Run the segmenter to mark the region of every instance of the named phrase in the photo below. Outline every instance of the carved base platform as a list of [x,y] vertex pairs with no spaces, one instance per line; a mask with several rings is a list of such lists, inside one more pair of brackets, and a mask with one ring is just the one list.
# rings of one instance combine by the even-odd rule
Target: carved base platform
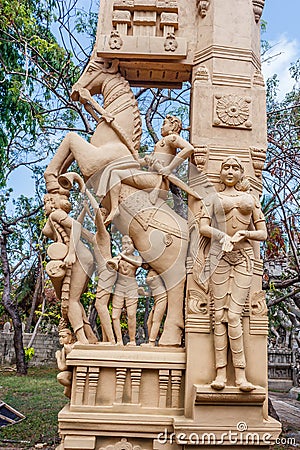
[[[68,357],[67,364],[73,371],[72,392],[70,402],[59,414],[59,428],[62,439],[62,443],[59,449],[97,449],[110,447],[108,450],[118,448],[131,450],[129,441],[134,443],[133,447],[153,449],[153,442],[161,432],[171,433],[173,429],[173,417],[184,415],[185,354],[184,349],[151,348],[141,347],[122,347],[102,345],[82,345],[76,344]],[[121,439],[126,437],[128,441],[126,445]]]
[[65,406],[59,414],[59,428],[62,441],[59,450],[85,449],[100,450],[173,450],[201,446],[201,448],[219,448],[223,445],[238,447],[247,445],[253,448],[267,448],[274,443],[280,432],[280,424],[272,419],[264,417],[263,408],[266,398],[266,390],[260,387],[249,393],[242,393],[237,387],[227,387],[221,391],[215,391],[208,385],[193,385],[193,418],[185,417],[184,406],[186,354],[184,349],[151,348],[141,347],[134,348],[98,345],[82,345],[76,344],[68,357],[68,365],[73,371],[72,390],[70,404]]
[[174,429],[177,444],[200,446],[203,448],[211,448],[218,449],[225,445],[230,448],[234,447],[236,449],[248,446],[252,448],[268,448],[274,444],[281,431],[281,427],[280,423],[264,414],[264,410],[263,406],[266,399],[266,391],[261,387],[256,386],[256,389],[249,393],[242,392],[236,387],[226,387],[221,391],[214,390],[208,385],[194,385],[194,407],[192,419],[178,417],[174,418]]

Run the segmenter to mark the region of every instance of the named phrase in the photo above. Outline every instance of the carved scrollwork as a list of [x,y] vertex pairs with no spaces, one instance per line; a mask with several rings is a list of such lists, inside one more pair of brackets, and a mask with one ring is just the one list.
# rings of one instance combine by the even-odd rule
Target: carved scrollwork
[[250,118],[250,110],[251,98],[247,97],[242,97],[235,95],[216,95],[215,97],[216,101],[215,106],[215,114],[214,125],[217,126],[240,127],[251,129],[252,125]]
[[128,442],[126,438],[122,438],[121,441],[120,441],[115,444],[109,445],[105,447],[101,447],[100,450],[142,450],[142,448],[138,445],[133,445],[129,442]]
[[265,299],[265,292],[263,291],[260,291],[256,292],[252,295],[251,300],[252,314],[258,316],[267,316],[268,312],[268,311]]
[[203,292],[194,290],[190,290],[189,292],[188,303],[188,313],[197,314],[201,313],[205,315],[208,314],[208,302],[207,295]]

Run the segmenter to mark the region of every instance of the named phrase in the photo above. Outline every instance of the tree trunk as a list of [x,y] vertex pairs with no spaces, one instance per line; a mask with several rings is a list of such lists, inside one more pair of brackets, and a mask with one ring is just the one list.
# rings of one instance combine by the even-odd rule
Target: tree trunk
[[27,375],[27,366],[25,360],[25,353],[23,345],[22,322],[18,310],[17,305],[14,304],[11,299],[11,276],[7,252],[7,236],[10,232],[5,230],[4,229],[0,238],[0,251],[2,262],[3,275],[4,279],[3,286],[3,305],[5,309],[11,318],[13,323],[14,331],[14,345],[16,357],[16,366],[18,375]]
[[36,282],[32,300],[32,304],[29,316],[26,323],[25,331],[26,333],[30,333],[30,331],[32,324],[37,305],[41,295],[42,289],[42,281],[43,277],[42,268],[42,264],[39,256],[38,261],[38,270]]
[[170,189],[173,195],[174,207],[174,211],[183,218],[187,220],[187,210],[185,202],[183,198],[181,189],[177,186],[172,183],[170,183]]
[[145,306],[144,321],[143,325],[144,331],[146,342],[147,342],[149,338],[147,322],[149,317],[149,298],[148,296],[146,297]]

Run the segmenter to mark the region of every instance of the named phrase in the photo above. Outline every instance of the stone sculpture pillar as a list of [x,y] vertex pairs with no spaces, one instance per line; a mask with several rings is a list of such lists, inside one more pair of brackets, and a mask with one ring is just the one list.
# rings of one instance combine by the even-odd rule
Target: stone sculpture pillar
[[[64,140],[45,173],[49,193],[58,190],[57,179],[72,158],[76,159],[84,177],[88,179],[106,209],[111,206],[100,189],[101,181],[111,177],[111,171],[129,169],[131,180],[121,192],[122,204],[118,201],[119,214],[112,221],[123,235],[129,235],[144,261],[150,266],[166,290],[163,306],[167,305],[167,315],[161,347],[155,347],[156,329],[149,346],[119,347],[112,345],[77,343],[67,357],[66,365],[72,373],[72,389],[70,403],[59,413],[59,424],[62,441],[60,449],[148,450],[203,448],[259,448],[267,450],[280,433],[280,424],[268,416],[267,391],[267,345],[268,323],[266,302],[261,288],[262,268],[258,243],[265,238],[264,220],[260,210],[259,197],[262,191],[261,175],[266,151],[266,127],[265,90],[260,68],[260,19],[264,0],[101,0],[96,43],[90,62],[73,90],[72,98],[82,102],[98,123],[91,145],[71,133]],[[149,199],[148,193],[161,184],[135,186],[141,169],[137,152],[141,133],[139,111],[129,86],[180,88],[183,81],[191,81],[191,97],[189,190],[199,195],[189,195],[188,237],[186,222],[165,206],[161,198]],[[188,238],[189,242],[185,304],[184,348],[179,348],[182,328],[181,297],[185,276],[185,258]],[[106,224],[101,218],[97,233],[100,242],[108,241],[103,229]],[[103,108],[92,97],[96,92],[104,97]],[[98,277],[104,277],[105,258],[103,254]],[[229,286],[224,295],[223,273]],[[177,264],[168,272],[172,260]],[[219,196],[218,191],[220,180],[223,185]],[[220,297],[215,286],[220,283]],[[161,315],[156,320],[158,326]]]
[[[216,0],[208,2],[199,2],[197,34],[192,79],[191,130],[190,141],[196,149],[193,164],[190,168],[190,185],[205,199],[218,189],[218,179],[222,161],[230,155],[238,157],[242,163],[251,186],[250,192],[258,202],[262,189],[261,175],[266,149],[265,91],[260,62],[260,27],[259,20],[264,2]],[[261,288],[262,266],[258,242],[252,243],[254,250],[253,275],[250,292],[244,307],[242,318],[247,377],[257,388],[248,394],[242,393],[235,387],[233,361],[229,362],[226,387],[219,391],[207,387],[216,377],[213,335],[215,324],[215,307],[211,292],[210,279],[203,283],[198,280],[203,266],[196,268],[197,260],[212,256],[205,254],[203,238],[196,239],[198,211],[190,200],[190,227],[192,241],[190,257],[188,263],[188,283],[186,303],[186,344],[187,358],[185,415],[195,420],[195,431],[199,430],[199,421],[206,425],[200,427],[204,431],[222,430],[225,424],[230,430],[238,432],[237,425],[242,418],[249,430],[263,430],[267,419],[267,342],[268,328],[267,309],[263,292]],[[179,420],[176,428],[178,432],[186,430]],[[202,253],[197,255],[198,245],[202,246]]]

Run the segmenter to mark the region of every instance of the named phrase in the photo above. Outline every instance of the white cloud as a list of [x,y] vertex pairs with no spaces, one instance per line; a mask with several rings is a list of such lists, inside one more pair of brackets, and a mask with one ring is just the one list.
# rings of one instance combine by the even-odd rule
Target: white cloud
[[[285,94],[291,90],[295,83],[295,81],[291,78],[289,70],[291,63],[295,62],[300,56],[299,44],[297,40],[289,40],[285,34],[283,34],[275,41],[270,41],[271,48],[264,57],[263,59],[268,60],[262,64],[262,71],[266,79],[276,74],[278,75],[279,83],[279,89],[278,96],[281,101],[284,98]],[[273,58],[269,59],[271,56],[275,56]]]

